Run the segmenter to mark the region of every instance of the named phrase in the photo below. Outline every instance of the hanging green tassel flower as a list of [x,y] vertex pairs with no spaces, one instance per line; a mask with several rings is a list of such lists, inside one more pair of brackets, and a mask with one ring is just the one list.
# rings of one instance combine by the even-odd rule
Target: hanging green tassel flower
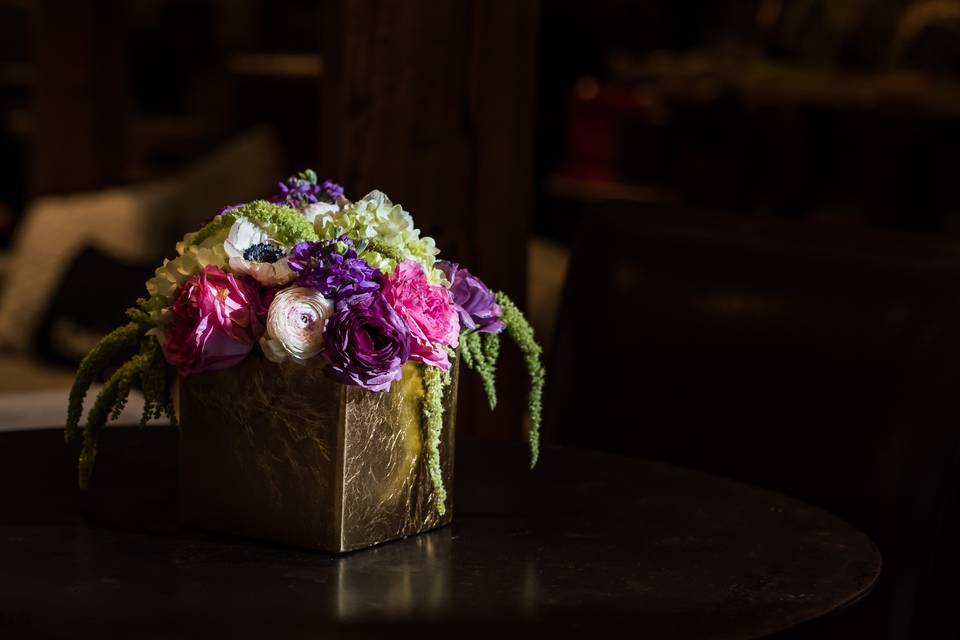
[[[529,440],[531,467],[535,466],[539,458],[543,387],[545,382],[545,371],[541,361],[542,349],[535,339],[533,329],[523,314],[504,292],[497,292],[495,298],[501,313],[500,321],[506,332],[518,346],[524,358],[530,381],[530,389],[528,397],[528,410],[530,418]],[[485,331],[468,331],[460,336],[461,357],[466,365],[477,373],[480,378],[491,409],[496,408],[497,400],[495,382],[497,361],[500,353],[500,334],[492,330]]]
[[545,371],[541,361],[542,349],[535,339],[533,329],[523,314],[505,293],[497,292],[496,299],[502,311],[502,320],[506,327],[507,332],[519,348],[524,358],[530,381],[530,388],[528,396],[528,410],[530,419],[529,440],[531,468],[535,466],[539,458],[540,440],[540,430],[542,419],[542,396],[545,379]]
[[442,517],[446,511],[447,492],[443,481],[440,457],[440,443],[443,425],[443,398],[445,389],[452,381],[449,373],[432,366],[424,366],[424,376],[425,396],[423,402],[423,418],[426,434],[426,446],[428,471],[434,488],[437,510]]
[[80,364],[70,395],[64,436],[68,443],[75,441],[79,433],[84,400],[91,385],[103,371],[115,364],[117,359],[139,346],[138,352],[118,367],[103,386],[88,414],[82,430],[83,440],[79,468],[79,486],[87,488],[96,457],[98,433],[110,419],[118,419],[126,405],[131,388],[138,384],[142,388],[145,402],[141,423],[166,415],[173,421],[173,410],[170,386],[172,375],[155,338],[146,334],[153,327],[149,314],[140,308],[131,308],[126,312],[131,321],[107,335],[90,351]]
[[496,363],[499,353],[499,335],[491,333],[480,333],[472,332],[461,335],[461,352],[464,362],[477,373],[481,380],[491,410],[495,409],[497,402],[495,383],[496,369]]

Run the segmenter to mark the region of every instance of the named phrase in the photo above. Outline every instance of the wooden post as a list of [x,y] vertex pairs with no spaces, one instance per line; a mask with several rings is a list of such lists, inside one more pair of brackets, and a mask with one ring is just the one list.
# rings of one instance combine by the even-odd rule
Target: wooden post
[[[532,189],[533,102],[536,72],[537,3],[524,1],[412,0],[400,3],[371,0],[327,0],[322,13],[321,45],[325,68],[321,97],[322,112],[320,154],[322,172],[342,181],[350,193],[358,196],[377,186],[411,211],[425,234],[434,235],[446,258],[461,262],[493,288],[505,291],[523,305]],[[491,415],[471,374],[464,371],[461,399],[461,426],[464,430],[498,435],[517,434],[523,403],[523,373],[516,352],[507,348],[500,372],[500,407]]]
[[118,181],[122,174],[126,111],[124,84],[125,65],[123,9],[122,3],[79,0],[68,2],[41,0],[35,4],[36,59],[33,145],[30,182],[32,194],[95,189]]

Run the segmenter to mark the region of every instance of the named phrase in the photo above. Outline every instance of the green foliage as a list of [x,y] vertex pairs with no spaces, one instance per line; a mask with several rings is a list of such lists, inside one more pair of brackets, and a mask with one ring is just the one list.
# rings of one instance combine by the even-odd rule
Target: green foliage
[[502,311],[502,319],[506,327],[507,332],[520,349],[523,355],[531,384],[528,399],[528,409],[530,417],[529,442],[531,459],[531,467],[535,466],[539,457],[540,429],[542,418],[542,393],[545,380],[545,372],[541,361],[542,349],[535,339],[533,329],[523,314],[504,292],[497,292],[496,299]]
[[444,485],[440,460],[440,441],[443,424],[443,404],[444,388],[450,384],[451,379],[449,373],[432,366],[423,366],[425,393],[423,404],[423,417],[426,433],[426,448],[428,469],[435,492],[437,508],[440,515],[444,515],[446,510],[447,493]]

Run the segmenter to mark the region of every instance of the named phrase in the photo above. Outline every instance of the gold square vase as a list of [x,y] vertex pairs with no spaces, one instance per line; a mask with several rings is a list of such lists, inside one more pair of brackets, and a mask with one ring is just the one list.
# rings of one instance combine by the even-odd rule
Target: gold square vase
[[445,514],[441,516],[428,470],[421,407],[424,391],[421,365],[409,362],[404,366],[402,382],[394,382],[389,392],[377,393],[335,382],[324,376],[322,358],[303,366],[292,363],[273,364],[255,352],[237,367],[179,379],[176,406],[180,425],[180,486],[182,519],[188,525],[332,552],[351,551],[436,528],[451,522],[453,463],[458,361],[452,363],[452,384],[445,390],[440,459],[447,497]]

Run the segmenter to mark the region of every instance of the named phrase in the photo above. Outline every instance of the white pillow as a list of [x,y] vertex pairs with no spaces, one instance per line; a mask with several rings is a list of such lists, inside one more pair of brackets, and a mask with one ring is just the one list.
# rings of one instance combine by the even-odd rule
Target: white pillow
[[271,194],[281,171],[280,153],[273,134],[267,129],[258,129],[241,136],[173,179],[138,187],[127,187],[74,195],[40,197],[31,204],[18,230],[6,262],[4,285],[0,294],[0,347],[17,352],[29,349],[31,337],[65,271],[78,253],[89,245],[116,259],[133,263],[158,262],[173,250],[169,245],[171,230],[178,236],[213,215],[220,206],[264,197]]

